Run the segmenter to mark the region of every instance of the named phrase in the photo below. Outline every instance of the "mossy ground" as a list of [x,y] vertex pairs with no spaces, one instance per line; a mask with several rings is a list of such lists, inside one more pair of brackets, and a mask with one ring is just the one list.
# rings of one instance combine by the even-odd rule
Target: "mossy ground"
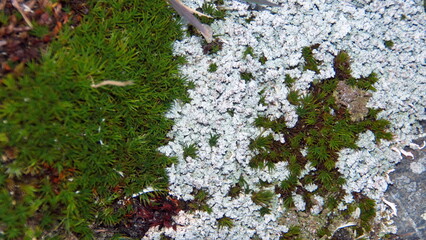
[[[179,98],[187,101],[185,81],[179,77],[177,67],[183,61],[172,55],[172,42],[181,36],[180,28],[174,19],[172,11],[163,0],[138,1],[134,0],[88,1],[91,10],[78,27],[64,26],[58,37],[43,53],[39,63],[29,62],[22,75],[10,74],[1,79],[0,96],[0,131],[3,160],[0,164],[0,237],[6,239],[74,236],[80,239],[90,239],[94,236],[90,225],[111,226],[120,222],[125,214],[130,211],[125,205],[118,207],[118,201],[147,187],[166,192],[168,183],[165,167],[175,161],[158,153],[157,148],[167,141],[166,134],[172,126],[172,121],[163,117],[173,100]],[[111,86],[92,88],[91,84],[105,80],[134,81],[133,85],[123,87]]]
[[[285,82],[290,91],[288,98],[289,102],[296,106],[296,111],[299,118],[295,126],[291,128],[287,127],[284,118],[273,120],[260,116],[255,122],[256,126],[266,128],[284,136],[286,142],[275,141],[272,135],[258,137],[252,142],[250,148],[259,152],[250,162],[252,167],[264,167],[273,168],[275,163],[286,160],[290,173],[290,177],[275,186],[275,192],[281,195],[284,206],[290,211],[282,218],[283,224],[289,224],[288,219],[296,219],[293,224],[305,230],[302,234],[283,235],[283,239],[312,239],[330,236],[340,215],[348,216],[357,208],[361,209],[360,217],[357,221],[358,225],[353,227],[357,229],[357,236],[370,231],[372,222],[375,215],[374,201],[361,194],[354,194],[355,204],[345,211],[339,211],[337,207],[342,198],[346,194],[341,187],[345,180],[334,166],[338,159],[338,151],[344,148],[358,149],[356,142],[360,133],[370,130],[375,134],[377,144],[382,139],[392,140],[392,134],[386,131],[389,122],[382,119],[377,119],[377,114],[381,109],[367,109],[365,91],[375,91],[373,84],[379,80],[373,72],[369,76],[356,79],[351,76],[350,59],[347,53],[342,51],[335,57],[334,62],[335,78],[314,81],[306,94],[302,95],[292,87],[296,79],[286,76]],[[318,66],[320,62],[315,59],[312,52],[319,45],[303,48],[303,56],[306,62],[302,69],[319,72]],[[321,196],[325,202],[320,215],[310,215],[310,210],[315,203],[314,195]],[[358,101],[366,110],[365,115],[354,117],[355,113],[348,107],[360,98],[364,101]],[[306,205],[306,210],[302,212],[295,212],[294,194],[301,195]],[[343,95],[351,95],[350,104],[343,103],[337,96],[342,95],[341,91],[346,91]],[[308,164],[316,169],[304,175],[300,175]],[[303,186],[315,184],[318,188],[313,192],[309,191]],[[344,83],[344,90],[338,88],[339,83]]]

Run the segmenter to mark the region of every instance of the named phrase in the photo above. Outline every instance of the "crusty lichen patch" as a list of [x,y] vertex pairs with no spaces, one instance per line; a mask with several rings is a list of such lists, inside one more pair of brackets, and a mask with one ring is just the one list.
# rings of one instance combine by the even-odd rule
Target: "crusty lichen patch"
[[336,103],[342,106],[346,107],[351,116],[351,121],[360,121],[364,119],[367,115],[369,110],[366,105],[372,94],[365,91],[355,86],[351,86],[347,84],[343,81],[339,81],[337,85],[336,89],[333,94],[336,100]]
[[[391,140],[392,134],[386,131],[389,122],[383,119],[377,119],[377,114],[381,110],[367,108],[367,103],[374,90],[373,84],[378,81],[377,76],[373,73],[366,77],[356,78],[351,75],[350,58],[346,52],[340,51],[334,60],[335,77],[316,81],[312,83],[307,93],[302,94],[295,90],[293,84],[296,80],[287,75],[286,80],[286,85],[289,89],[288,101],[295,106],[298,117],[297,123],[292,127],[288,127],[284,117],[272,120],[262,116],[255,120],[255,126],[272,129],[275,133],[283,135],[284,141],[275,140],[272,135],[258,137],[251,142],[250,148],[259,152],[250,161],[250,166],[259,168],[268,167],[273,168],[274,164],[283,161],[288,163],[287,167],[290,173],[288,178],[275,185],[275,193],[280,195],[280,201],[287,210],[280,218],[279,222],[287,226],[293,226],[302,230],[282,234],[283,239],[330,239],[338,229],[345,228],[338,233],[354,238],[369,234],[375,235],[379,232],[374,229],[375,201],[360,193],[346,192],[342,187],[346,182],[336,166],[339,156],[339,151],[346,148],[358,149],[356,142],[360,133],[368,131],[373,131],[377,143],[382,139]],[[354,198],[353,203],[348,202],[345,198]]]

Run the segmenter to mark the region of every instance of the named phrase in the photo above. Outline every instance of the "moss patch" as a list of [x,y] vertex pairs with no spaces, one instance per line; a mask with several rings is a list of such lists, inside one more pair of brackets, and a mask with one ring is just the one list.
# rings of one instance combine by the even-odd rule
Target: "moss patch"
[[[344,148],[358,149],[356,143],[359,134],[369,130],[375,134],[377,144],[382,139],[390,140],[392,136],[386,129],[389,122],[382,119],[377,119],[377,113],[381,110],[366,108],[365,104],[371,94],[367,90],[375,90],[373,86],[377,79],[373,73],[369,76],[356,79],[351,76],[350,59],[347,53],[342,51],[334,58],[334,67],[336,74],[334,78],[317,81],[311,85],[307,94],[302,95],[291,89],[295,80],[288,76],[285,81],[290,90],[289,100],[291,104],[295,105],[299,120],[293,128],[287,128],[284,117],[274,120],[270,120],[264,117],[259,117],[255,122],[256,126],[266,128],[284,136],[286,142],[275,141],[271,135],[258,137],[251,143],[250,147],[257,150],[258,154],[251,159],[250,166],[255,167],[272,167],[277,162],[286,161],[291,175],[275,187],[275,192],[281,195],[285,207],[291,209],[295,207],[295,194],[302,196],[308,211],[317,204],[314,199],[314,195],[324,198],[324,208],[321,212],[334,212],[345,193],[341,187],[345,181],[335,167],[338,157],[338,152]],[[363,196],[359,206],[364,209],[359,228],[368,231],[371,218],[374,214],[374,206],[369,199]],[[302,50],[307,63],[312,62],[315,66],[320,62],[313,58],[311,46]],[[331,224],[330,214],[324,220],[323,225],[319,225],[312,234]],[[318,188],[313,192],[307,191],[306,186],[314,184]],[[308,166],[315,168],[302,176],[302,170]],[[350,108],[354,104],[358,106],[357,110]],[[316,71],[314,67],[303,68]],[[307,239],[313,237],[306,235]]]
[[[4,140],[1,144],[3,151],[14,149],[10,160],[0,163],[0,228],[5,232],[0,238],[15,239],[20,238],[40,238],[52,228],[58,229],[52,233],[60,238],[72,236],[82,239],[92,239],[93,234],[89,225],[95,227],[99,224],[115,225],[132,208],[122,199],[149,187],[162,191],[167,191],[168,182],[165,167],[176,161],[159,153],[156,149],[166,143],[166,134],[174,123],[163,116],[175,98],[185,99],[186,89],[184,81],[177,76],[179,61],[173,56],[172,44],[182,33],[165,1],[161,0],[145,1],[109,0],[91,2],[91,10],[80,26],[74,29],[70,26],[65,26],[62,32],[43,55],[40,64],[30,63],[22,76],[8,75],[0,81],[0,115],[1,119],[0,132]],[[133,80],[134,84],[126,87],[108,86],[93,89],[90,85],[107,79],[119,81]]]

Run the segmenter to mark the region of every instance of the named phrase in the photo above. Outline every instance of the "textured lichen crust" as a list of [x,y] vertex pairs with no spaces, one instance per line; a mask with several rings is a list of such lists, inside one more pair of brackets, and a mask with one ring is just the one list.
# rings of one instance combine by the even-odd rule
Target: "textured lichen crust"
[[[408,143],[421,132],[419,120],[425,119],[424,83],[425,75],[421,67],[425,50],[423,16],[423,9],[414,3],[389,1],[307,1],[292,0],[282,3],[282,8],[269,8],[260,11],[250,10],[248,5],[239,1],[227,1],[218,7],[226,10],[226,18],[210,23],[216,37],[222,44],[217,51],[203,51],[205,43],[199,35],[190,35],[175,43],[175,54],[186,56],[187,62],[180,70],[196,87],[189,92],[192,102],[185,104],[177,101],[167,116],[176,122],[169,135],[171,141],[159,150],[164,154],[177,157],[179,162],[168,169],[171,194],[186,200],[194,199],[193,193],[201,189],[209,195],[207,203],[212,212],[200,211],[179,214],[177,231],[166,230],[166,235],[178,239],[270,239],[306,237],[305,239],[317,239],[346,231],[355,236],[379,234],[380,225],[372,225],[374,219],[386,225],[391,212],[381,199],[389,183],[386,173],[400,158],[390,148]],[[202,0],[182,1],[194,10],[202,5]],[[365,108],[360,112],[362,116],[351,119],[359,109],[351,107],[354,103]],[[196,155],[188,155],[186,148],[192,145],[197,147]],[[393,40],[392,48],[387,47],[384,41]],[[311,227],[317,218],[321,218],[319,226]],[[155,238],[160,233],[150,232],[149,238]],[[348,99],[345,92],[355,96]],[[390,132],[395,135],[391,141]]]

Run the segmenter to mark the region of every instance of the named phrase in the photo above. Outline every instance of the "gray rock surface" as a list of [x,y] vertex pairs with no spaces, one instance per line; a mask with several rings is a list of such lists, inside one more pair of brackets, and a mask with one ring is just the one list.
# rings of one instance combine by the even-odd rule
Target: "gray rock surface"
[[[426,148],[420,149],[413,149],[407,148],[403,150],[413,153],[414,158],[404,156],[400,163],[396,167],[394,172],[390,174],[391,180],[395,183],[391,186],[386,194],[388,200],[396,204],[398,211],[398,216],[394,218],[394,220],[398,228],[397,234],[399,235],[400,239],[409,240],[421,240],[426,239],[426,172],[424,168],[426,165]],[[426,138],[420,138],[415,141],[416,144],[422,146]]]

